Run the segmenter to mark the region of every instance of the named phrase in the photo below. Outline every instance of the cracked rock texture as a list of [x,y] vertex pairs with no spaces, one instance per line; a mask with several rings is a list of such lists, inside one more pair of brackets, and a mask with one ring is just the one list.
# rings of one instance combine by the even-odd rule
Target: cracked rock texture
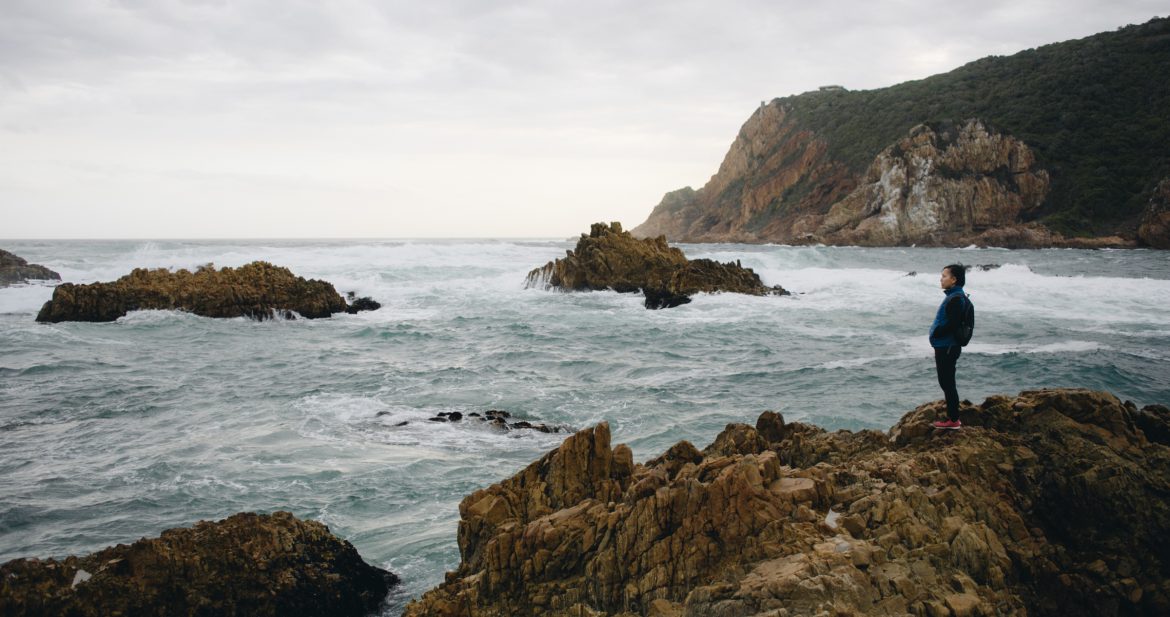
[[684,440],[645,464],[634,464],[628,446],[611,446],[608,424],[581,431],[513,477],[469,496],[461,503],[458,539],[462,561],[446,581],[408,606],[407,617],[546,615],[680,616],[913,615],[1170,615],[1170,409],[1156,405],[1140,410],[1105,393],[1083,390],[1040,390],[961,406],[962,431],[935,431],[928,424],[945,413],[942,401],[924,405],[904,416],[890,431],[830,432],[765,411],[753,426],[732,423],[703,451]]
[[16,559],[0,565],[0,615],[93,617],[119,615],[198,616],[361,616],[377,609],[398,577],[365,563],[351,544],[332,535],[323,523],[302,521],[283,511],[268,515],[241,513],[218,522],[198,522],[194,527],[166,530],[160,537],[112,547],[84,557],[71,556],[62,560]]

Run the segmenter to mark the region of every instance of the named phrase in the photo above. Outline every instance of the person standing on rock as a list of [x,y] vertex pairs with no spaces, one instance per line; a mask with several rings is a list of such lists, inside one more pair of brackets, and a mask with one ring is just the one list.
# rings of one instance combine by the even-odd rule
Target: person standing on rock
[[962,318],[965,276],[965,266],[958,264],[950,264],[941,271],[940,285],[946,296],[939,307],[929,332],[929,339],[934,352],[938,383],[944,392],[947,408],[947,419],[934,422],[932,426],[942,429],[958,429],[962,427],[958,416],[959,400],[956,379],[956,366],[962,347],[955,336]]

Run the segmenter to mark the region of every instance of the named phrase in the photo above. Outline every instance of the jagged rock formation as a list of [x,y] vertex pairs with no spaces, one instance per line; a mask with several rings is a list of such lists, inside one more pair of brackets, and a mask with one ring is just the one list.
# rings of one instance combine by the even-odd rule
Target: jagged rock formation
[[1162,615],[1170,611],[1170,412],[1157,405],[1140,411],[1108,394],[1083,390],[1043,390],[961,406],[962,431],[933,432],[928,423],[946,413],[942,401],[924,405],[906,415],[891,431],[828,432],[765,412],[754,426],[732,424],[703,452],[684,440],[654,460],[636,466],[626,445],[611,446],[606,423],[580,432],[515,476],[469,496],[460,504],[460,566],[445,582],[408,606],[405,616],[625,616],[940,615]]
[[[1170,80],[1163,78],[1170,66],[1170,19],[1163,17],[1077,40],[1038,47],[1007,57],[987,57],[939,75],[874,90],[851,90],[835,87],[774,99],[755,110],[743,125],[718,170],[702,188],[671,191],[633,233],[646,238],[664,234],[670,242],[903,243],[928,221],[907,206],[939,199],[939,217],[926,242],[961,245],[971,236],[977,244],[1038,247],[1082,247],[1156,245],[1137,235],[1153,189],[1166,174],[1165,144],[1170,141]],[[960,133],[971,118],[987,127],[988,141],[960,156],[932,159],[949,167],[947,175],[905,161],[881,160],[883,151],[920,136],[913,127],[925,124],[938,133]],[[843,223],[858,224],[881,209],[902,228],[895,233],[865,227],[851,238],[851,228],[819,229],[825,216],[856,189],[870,187],[837,210]],[[998,146],[1020,154],[1024,143],[1032,155],[989,167],[985,164]],[[910,174],[878,188],[869,173]],[[897,194],[899,188],[925,190],[927,195]]]
[[566,257],[552,261],[528,274],[525,287],[539,287],[571,291],[611,289],[620,292],[646,291],[648,308],[661,308],[686,303],[694,293],[734,292],[754,295],[787,294],[781,287],[766,287],[753,271],[736,263],[720,263],[706,259],[688,260],[680,249],[668,245],[663,237],[640,239],[623,230],[620,223],[594,223],[588,235],[582,234],[575,249],[567,252]]
[[155,309],[188,311],[206,317],[247,317],[263,320],[278,314],[291,319],[293,312],[307,318],[319,318],[347,310],[346,300],[329,283],[295,276],[288,269],[259,261],[236,268],[227,267],[217,270],[209,264],[196,270],[138,269],[113,282],[78,285],[67,283],[56,287],[52,299],[43,306],[36,318],[40,322],[83,321],[113,321],[131,311]]
[[398,579],[393,574],[366,564],[351,544],[333,536],[325,525],[314,521],[300,521],[285,511],[267,515],[241,513],[218,522],[198,522],[193,528],[171,529],[156,538],[108,548],[85,557],[70,556],[62,560],[17,559],[0,565],[0,614],[30,616],[186,615],[263,616],[362,616],[376,609]]
[[811,231],[816,224],[807,217],[823,215],[832,204],[849,194],[857,184],[855,176],[844,164],[829,155],[827,143],[800,124],[783,104],[773,103],[760,107],[744,124],[717,172],[704,187],[696,191],[689,187],[667,194],[645,222],[632,230],[638,238],[662,235],[674,242],[783,242]]
[[1160,249],[1170,249],[1170,176],[1160,182],[1151,200],[1138,232],[1138,239],[1148,246]]
[[744,126],[716,175],[698,192],[688,188],[667,195],[646,222],[632,230],[638,236],[662,234],[674,241],[703,242],[766,242],[878,246],[925,245],[935,246],[1064,247],[1092,248],[1130,246],[1134,243],[1117,236],[1069,239],[1032,220],[1049,192],[1049,174],[1037,166],[1033,153],[1021,140],[988,129],[982,121],[973,118],[960,125],[917,125],[907,135],[881,152],[861,176],[850,174],[843,163],[831,160],[827,146],[793,120],[779,101],[762,107]]
[[999,231],[1020,225],[1023,215],[1035,212],[1049,190],[1048,172],[1036,169],[1034,156],[1026,145],[1014,138],[990,132],[979,120],[972,120],[961,126],[915,126],[908,136],[879,154],[867,172],[861,186],[832,207],[812,236],[816,241],[843,244],[882,246],[919,244],[948,245],[979,243],[979,234],[992,229]]
[[5,287],[14,284],[27,282],[31,280],[61,280],[61,276],[49,268],[35,264],[28,264],[26,260],[10,252],[0,250],[0,287]]

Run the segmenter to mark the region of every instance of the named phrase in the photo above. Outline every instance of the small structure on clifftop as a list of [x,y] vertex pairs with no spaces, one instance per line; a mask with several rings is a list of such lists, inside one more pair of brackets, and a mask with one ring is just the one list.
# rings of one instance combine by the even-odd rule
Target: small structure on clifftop
[[783,287],[767,287],[750,268],[744,268],[738,263],[721,263],[707,259],[688,260],[680,249],[669,246],[664,237],[640,239],[623,230],[620,222],[592,224],[589,235],[582,234],[575,249],[567,252],[566,257],[552,261],[528,274],[525,286],[567,291],[612,290],[625,293],[642,291],[645,295],[647,309],[667,308],[688,302],[695,293],[733,292],[754,295],[788,295]]

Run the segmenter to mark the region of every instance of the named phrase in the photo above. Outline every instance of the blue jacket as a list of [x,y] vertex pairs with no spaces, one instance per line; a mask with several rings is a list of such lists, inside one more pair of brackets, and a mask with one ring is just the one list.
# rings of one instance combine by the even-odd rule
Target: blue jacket
[[[933,348],[944,348],[958,345],[954,335],[962,314],[964,293],[963,287],[955,286],[945,291],[946,296],[940,305],[930,329],[929,339]],[[960,299],[956,302],[952,302],[956,297]]]

